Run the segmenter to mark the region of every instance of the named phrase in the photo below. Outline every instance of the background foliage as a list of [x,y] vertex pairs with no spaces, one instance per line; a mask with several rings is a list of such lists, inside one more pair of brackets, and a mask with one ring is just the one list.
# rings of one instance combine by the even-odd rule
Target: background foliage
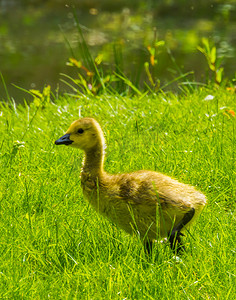
[[[217,56],[221,61],[225,77],[232,79],[235,78],[235,32],[236,28],[235,17],[235,1],[198,1],[196,6],[195,1],[105,1],[89,1],[85,0],[77,1],[6,1],[0,0],[0,53],[1,57],[0,70],[4,77],[9,92],[16,102],[22,102],[26,95],[11,85],[13,83],[26,89],[42,90],[45,84],[49,84],[53,90],[57,89],[61,93],[68,90],[67,86],[60,82],[60,73],[64,73],[73,77],[77,77],[77,70],[66,65],[72,49],[76,60],[81,61],[80,44],[77,27],[74,20],[73,6],[87,43],[94,58],[101,54],[103,67],[107,69],[113,69],[116,64],[114,49],[122,54],[121,67],[127,77],[135,83],[146,81],[147,71],[147,61],[150,66],[150,71],[155,83],[163,86],[182,74],[193,72],[189,80],[205,83],[211,75],[211,71],[206,73],[207,61],[197,48],[202,45],[202,37],[207,38],[216,48]],[[156,50],[155,57],[156,63],[152,67],[150,59],[151,54],[150,50]],[[165,46],[154,49],[157,41],[165,41]],[[0,82],[0,96],[3,100],[5,96],[3,87]]]

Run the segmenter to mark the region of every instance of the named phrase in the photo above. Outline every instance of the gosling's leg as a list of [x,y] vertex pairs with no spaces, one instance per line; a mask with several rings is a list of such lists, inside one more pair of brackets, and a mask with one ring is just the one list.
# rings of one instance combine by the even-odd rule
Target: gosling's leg
[[153,246],[153,241],[149,240],[147,240],[146,242],[145,240],[144,247],[145,253],[149,256],[153,255],[152,254]]
[[181,236],[183,236],[184,235],[180,232],[183,227],[188,223],[190,222],[193,217],[195,213],[195,209],[194,208],[190,208],[192,209],[186,213],[181,221],[173,228],[171,234],[170,232],[169,239],[170,245],[172,250],[176,251],[178,253],[185,250],[185,248],[182,243],[181,240]]

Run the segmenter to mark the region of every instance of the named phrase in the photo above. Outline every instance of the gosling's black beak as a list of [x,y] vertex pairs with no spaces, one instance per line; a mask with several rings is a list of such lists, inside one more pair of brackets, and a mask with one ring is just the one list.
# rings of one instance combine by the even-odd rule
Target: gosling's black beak
[[65,145],[69,145],[73,143],[72,139],[71,141],[70,138],[70,134],[66,134],[62,136],[62,137],[55,141],[56,146],[57,145],[61,145],[63,144]]

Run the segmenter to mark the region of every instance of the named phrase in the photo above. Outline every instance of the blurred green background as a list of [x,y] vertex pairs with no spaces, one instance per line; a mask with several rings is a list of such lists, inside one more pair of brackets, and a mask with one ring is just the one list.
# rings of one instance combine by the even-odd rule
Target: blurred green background
[[[79,59],[79,40],[72,11],[75,11],[87,42],[94,57],[102,52],[104,65],[111,69],[114,64],[113,49],[114,43],[119,44],[123,54],[123,67],[124,71],[131,74],[139,71],[149,58],[148,46],[152,44],[155,39],[165,41],[167,51],[158,54],[158,76],[162,82],[168,82],[176,76],[177,70],[183,72],[194,71],[196,81],[205,82],[207,66],[206,58],[197,49],[202,37],[206,37],[216,45],[218,57],[222,57],[222,62],[226,76],[232,79],[235,75],[236,65],[235,61],[236,27],[236,0],[230,0],[200,0],[196,1],[186,0],[162,0],[158,1],[150,0],[143,1],[135,0],[79,0],[75,1],[55,0],[0,0],[0,70],[6,83],[9,94],[17,103],[30,96],[14,87],[12,83],[26,89],[42,89],[44,85],[49,84],[53,90],[58,88],[60,93],[65,91],[69,88],[60,81],[60,73],[65,73],[75,77],[77,70],[65,65],[71,55],[70,47]],[[0,83],[0,100],[7,99],[2,83]]]

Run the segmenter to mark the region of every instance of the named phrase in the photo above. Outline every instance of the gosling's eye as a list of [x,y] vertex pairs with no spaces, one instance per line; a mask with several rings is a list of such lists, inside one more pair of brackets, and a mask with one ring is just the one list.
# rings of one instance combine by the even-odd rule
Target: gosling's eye
[[81,128],[79,128],[77,132],[80,134],[81,134],[85,131]]

